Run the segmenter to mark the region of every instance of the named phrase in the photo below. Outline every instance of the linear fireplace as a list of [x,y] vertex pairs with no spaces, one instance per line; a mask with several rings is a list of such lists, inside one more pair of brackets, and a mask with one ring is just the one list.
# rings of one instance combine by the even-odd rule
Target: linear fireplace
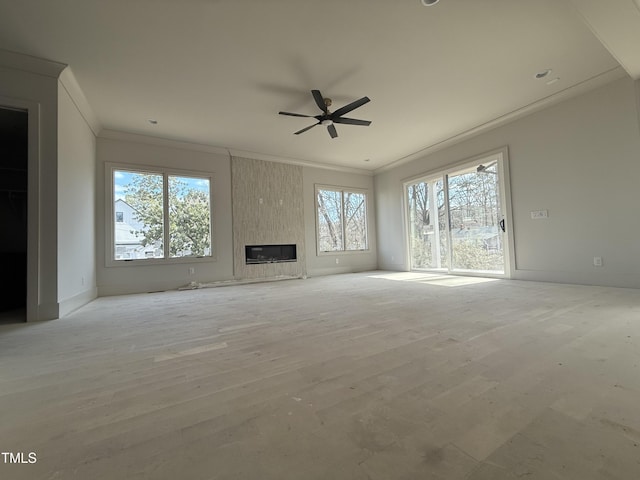
[[283,244],[279,245],[245,245],[245,256],[246,264],[263,264],[270,263],[293,262],[297,262],[296,249],[296,244]]

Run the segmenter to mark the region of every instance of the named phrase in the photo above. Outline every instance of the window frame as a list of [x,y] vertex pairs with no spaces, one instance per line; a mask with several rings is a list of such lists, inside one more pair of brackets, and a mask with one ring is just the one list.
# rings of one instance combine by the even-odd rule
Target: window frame
[[[370,238],[369,225],[370,197],[368,189],[342,186],[319,184],[315,184],[314,193],[314,200],[316,231],[316,252],[317,256],[351,255],[366,253],[370,252]],[[341,219],[342,241],[343,247],[341,250],[329,251],[323,251],[320,247],[320,227],[319,210],[318,193],[323,190],[341,193]],[[345,208],[344,197],[345,193],[354,193],[364,195],[365,201],[365,225],[366,249],[346,250],[346,231]]]
[[[211,172],[158,167],[140,164],[128,164],[105,162],[105,213],[106,225],[105,266],[110,267],[141,266],[156,265],[168,265],[186,263],[207,263],[216,261],[216,253],[214,232],[216,231],[214,225],[213,186],[214,178]],[[131,259],[115,260],[116,251],[115,238],[115,214],[114,175],[116,171],[159,175],[163,176],[163,223],[165,227],[163,233],[163,258]],[[169,225],[169,189],[168,180],[169,176],[176,176],[205,179],[209,181],[209,208],[210,248],[211,252],[209,256],[193,256],[171,257],[169,245],[170,238]]]

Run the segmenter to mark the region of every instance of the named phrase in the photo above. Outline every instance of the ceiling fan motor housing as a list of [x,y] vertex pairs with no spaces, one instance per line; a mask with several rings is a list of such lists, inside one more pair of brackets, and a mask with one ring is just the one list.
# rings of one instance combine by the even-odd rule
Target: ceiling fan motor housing
[[279,114],[288,116],[314,118],[318,122],[293,133],[296,135],[303,133],[318,125],[326,126],[329,134],[333,139],[338,136],[334,123],[365,126],[369,126],[371,122],[367,120],[362,120],[344,117],[343,115],[371,101],[368,97],[363,97],[340,108],[334,112],[330,112],[328,107],[332,105],[332,99],[323,97],[319,90],[312,90],[311,92],[316,104],[322,111],[322,115],[311,115],[279,111]]

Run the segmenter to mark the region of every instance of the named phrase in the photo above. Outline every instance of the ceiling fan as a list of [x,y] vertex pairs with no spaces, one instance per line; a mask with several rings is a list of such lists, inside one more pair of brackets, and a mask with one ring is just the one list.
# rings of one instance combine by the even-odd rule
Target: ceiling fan
[[325,125],[332,139],[338,136],[334,123],[354,125],[369,126],[371,121],[343,117],[343,115],[369,102],[369,98],[365,96],[347,105],[340,108],[334,112],[330,112],[328,108],[332,103],[331,98],[324,98],[319,90],[312,90],[311,93],[318,107],[322,110],[322,114],[313,116],[309,115],[294,113],[280,111],[278,114],[299,117],[315,118],[318,122],[293,133],[297,135],[305,132],[318,125]]

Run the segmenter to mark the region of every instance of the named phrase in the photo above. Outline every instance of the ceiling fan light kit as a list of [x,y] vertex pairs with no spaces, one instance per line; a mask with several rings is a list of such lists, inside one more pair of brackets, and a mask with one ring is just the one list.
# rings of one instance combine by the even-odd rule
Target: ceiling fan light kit
[[332,100],[329,98],[324,98],[319,90],[312,90],[311,92],[317,106],[321,109],[323,113],[319,115],[310,115],[280,111],[280,115],[311,118],[315,118],[318,122],[293,133],[296,135],[303,133],[318,125],[326,126],[329,134],[333,139],[338,136],[334,123],[363,126],[369,126],[372,121],[349,118],[341,116],[369,102],[369,98],[365,96],[340,108],[334,112],[330,112],[328,107],[332,105]]

